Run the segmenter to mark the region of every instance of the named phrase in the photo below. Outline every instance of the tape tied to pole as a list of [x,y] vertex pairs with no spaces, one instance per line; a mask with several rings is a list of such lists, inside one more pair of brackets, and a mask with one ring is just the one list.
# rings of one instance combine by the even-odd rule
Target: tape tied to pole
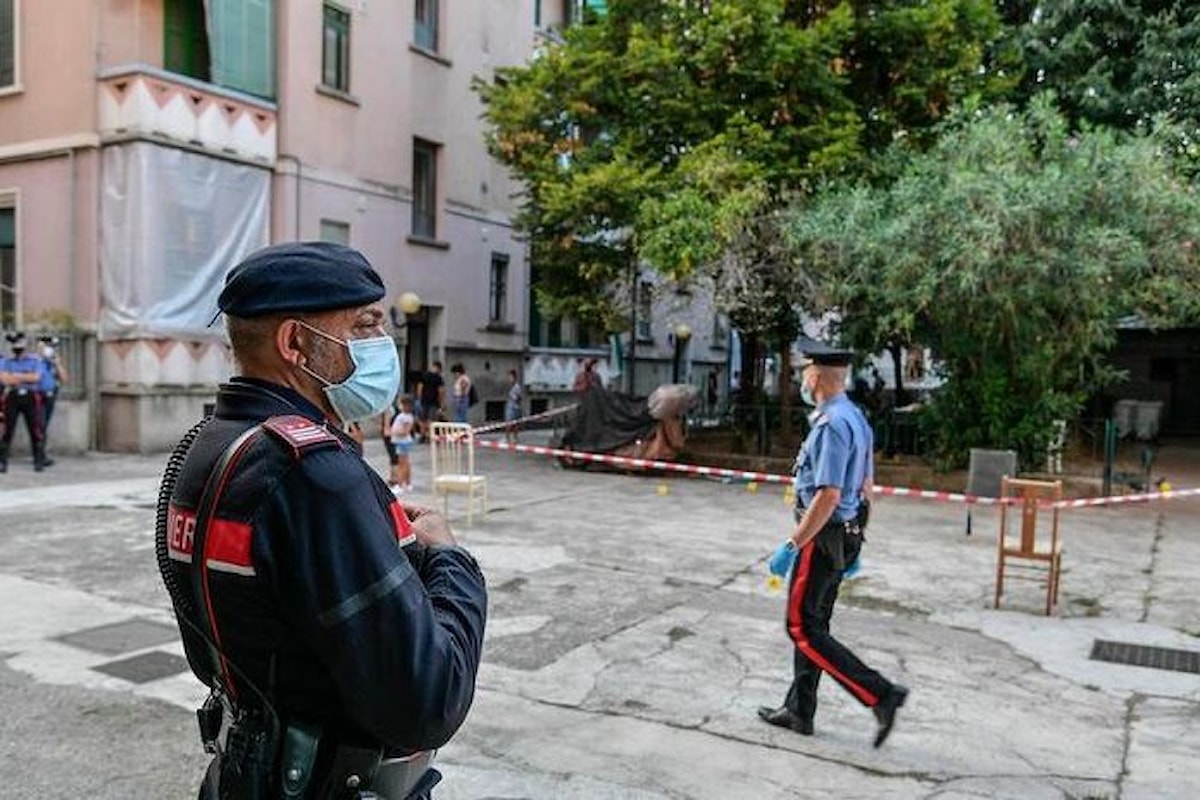
[[[761,484],[780,484],[790,488],[794,480],[792,476],[648,459],[482,439],[476,439],[476,445],[482,448],[619,466],[623,468],[674,472],[687,475],[730,479],[747,482],[746,491],[756,492]],[[1083,508],[1131,504],[1200,496],[1200,488],[1176,489],[1167,484],[1163,490],[1138,494],[1069,499],[1038,503],[1040,507]],[[1023,502],[1021,498],[1003,498],[916,488],[875,485],[872,490],[875,495],[901,497],[971,505],[989,506],[1006,504],[1017,505]],[[507,427],[575,410],[573,405],[505,423],[481,427],[474,430],[475,435],[503,430]]]

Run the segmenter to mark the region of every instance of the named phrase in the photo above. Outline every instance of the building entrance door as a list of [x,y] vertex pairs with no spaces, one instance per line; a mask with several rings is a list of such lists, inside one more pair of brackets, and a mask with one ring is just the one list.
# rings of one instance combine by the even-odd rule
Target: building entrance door
[[409,393],[422,378],[423,374],[429,367],[429,319],[427,307],[423,307],[417,314],[408,316],[406,328],[406,343],[403,354],[404,358],[403,368],[405,377],[404,390]]

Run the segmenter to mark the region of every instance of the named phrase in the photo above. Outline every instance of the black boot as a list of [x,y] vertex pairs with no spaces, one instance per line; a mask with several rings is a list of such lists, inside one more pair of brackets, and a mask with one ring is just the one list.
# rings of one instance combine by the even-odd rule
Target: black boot
[[904,704],[908,694],[908,689],[898,684],[894,684],[888,692],[873,709],[874,714],[878,722],[879,726],[874,742],[874,748],[880,747],[888,737],[893,727],[897,711]]
[[789,729],[803,735],[813,735],[813,721],[804,718],[790,710],[785,705],[776,709],[768,707],[759,707],[758,716],[769,724]]

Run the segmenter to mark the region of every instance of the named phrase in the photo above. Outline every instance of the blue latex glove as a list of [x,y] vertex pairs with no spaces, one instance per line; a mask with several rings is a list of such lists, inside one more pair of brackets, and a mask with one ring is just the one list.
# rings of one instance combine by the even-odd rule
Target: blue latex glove
[[845,569],[842,574],[842,578],[850,578],[857,574],[861,568],[860,557],[856,557],[856,559],[849,565]]
[[797,554],[797,547],[791,539],[787,539],[775,549],[768,562],[768,571],[773,575],[784,578],[791,570],[795,562]]

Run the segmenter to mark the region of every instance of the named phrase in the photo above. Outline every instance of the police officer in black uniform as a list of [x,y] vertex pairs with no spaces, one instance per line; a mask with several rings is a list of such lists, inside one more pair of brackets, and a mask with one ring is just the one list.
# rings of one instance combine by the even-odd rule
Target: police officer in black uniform
[[434,511],[402,507],[341,427],[378,415],[395,397],[400,377],[395,344],[383,331],[383,281],[358,251],[329,243],[292,243],[259,250],[229,272],[219,300],[240,374],[219,389],[214,415],[188,434],[169,466],[160,495],[158,553],[191,668],[214,692],[199,714],[202,739],[214,758],[201,789],[200,798],[426,798],[441,776],[431,767],[432,750],[446,743],[464,721],[473,697],[484,632],[486,600],[485,581],[473,557],[456,542],[444,519]]
[[825,671],[860,702],[874,711],[878,724],[873,746],[880,747],[891,732],[897,713],[909,691],[872,670],[829,633],[829,625],[843,574],[858,558],[867,522],[873,477],[873,433],[863,413],[845,394],[846,373],[854,353],[814,342],[806,348],[801,390],[806,404],[816,407],[809,419],[811,428],[797,457],[795,486],[797,505],[795,529],[770,558],[769,570],[778,577],[790,573],[785,627],[794,647],[794,678],[782,707],[761,707],[758,713],[765,722],[811,736],[820,674]]
[[35,471],[42,472],[46,464],[44,412],[43,398],[39,388],[42,377],[42,361],[38,357],[27,354],[27,339],[22,332],[6,335],[12,350],[12,358],[4,359],[0,367],[0,391],[2,395],[4,427],[3,436],[0,440],[0,472],[7,472],[8,454],[16,429],[18,417],[23,418],[30,440]]

